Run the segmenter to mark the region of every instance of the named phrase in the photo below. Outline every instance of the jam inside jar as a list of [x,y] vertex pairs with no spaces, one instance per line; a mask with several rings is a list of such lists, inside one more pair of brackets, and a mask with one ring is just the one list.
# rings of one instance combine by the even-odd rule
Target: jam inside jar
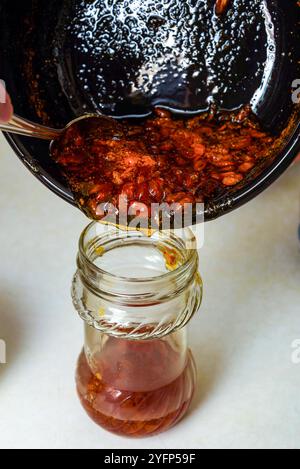
[[117,228],[104,227],[94,222],[84,232],[80,241],[77,271],[74,278],[72,292],[74,305],[85,323],[85,346],[79,357],[76,376],[77,390],[82,404],[87,413],[94,421],[105,429],[120,435],[136,437],[149,436],[166,430],[178,422],[186,413],[194,395],[196,384],[196,369],[192,354],[188,347],[186,325],[200,306],[202,294],[202,283],[198,271],[198,257],[192,232],[188,229],[183,230],[182,236],[169,232],[158,232],[148,235],[139,231],[123,231]]
[[98,424],[110,431],[121,435],[134,437],[150,435],[166,430],[180,420],[188,409],[194,393],[196,372],[192,355],[188,351],[183,368],[177,362],[178,353],[172,349],[170,345],[159,340],[139,342],[121,339],[109,338],[103,355],[96,363],[100,371],[94,372],[84,351],[79,358],[77,374],[77,383],[78,393],[82,404],[89,416]]

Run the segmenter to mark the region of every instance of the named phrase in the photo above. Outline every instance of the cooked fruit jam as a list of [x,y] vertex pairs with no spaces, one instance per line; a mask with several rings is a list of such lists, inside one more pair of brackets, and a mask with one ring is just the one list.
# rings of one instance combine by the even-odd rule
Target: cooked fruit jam
[[100,119],[94,118],[84,119],[69,128],[52,146],[52,155],[64,173],[79,206],[89,217],[98,220],[102,219],[112,206],[119,210],[120,201],[124,201],[139,214],[143,213],[143,207],[151,208],[151,203],[183,204],[209,201],[229,188],[241,182],[252,169],[262,160],[271,156],[272,145],[275,141],[275,137],[262,130],[247,107],[236,113],[203,114],[192,118],[180,118],[163,109],[157,108],[153,117],[142,120],[128,120],[120,122],[110,119]]

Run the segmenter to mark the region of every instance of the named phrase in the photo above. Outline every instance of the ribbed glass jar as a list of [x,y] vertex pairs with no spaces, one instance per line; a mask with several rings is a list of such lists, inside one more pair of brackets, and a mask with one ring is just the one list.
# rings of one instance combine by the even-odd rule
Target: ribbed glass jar
[[202,296],[202,284],[198,269],[198,258],[195,238],[188,228],[179,234],[172,232],[145,233],[140,231],[125,231],[92,223],[82,234],[79,245],[78,268],[73,280],[72,293],[74,305],[85,323],[85,347],[79,358],[77,373],[77,389],[83,406],[96,423],[113,432],[128,436],[146,436],[165,430],[176,423],[187,411],[194,393],[196,376],[195,365],[187,344],[186,324],[199,308]]

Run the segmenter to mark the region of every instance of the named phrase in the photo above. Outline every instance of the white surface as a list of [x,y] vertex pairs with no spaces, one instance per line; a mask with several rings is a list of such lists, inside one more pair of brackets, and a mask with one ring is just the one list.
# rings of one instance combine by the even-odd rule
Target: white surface
[[199,389],[191,413],[171,431],[150,439],[130,440],[117,437],[104,431],[89,420],[78,402],[74,386],[74,366],[82,344],[82,325],[73,310],[69,294],[71,278],[74,271],[78,237],[86,222],[82,214],[49,192],[22,166],[1,137],[0,150],[1,229],[0,234],[0,339],[5,339],[8,350],[7,365],[0,365],[0,448],[291,448],[300,448],[300,365],[292,364],[292,342],[300,337],[300,259],[296,234],[299,215],[299,196],[300,166],[291,168],[279,182],[257,199],[241,209],[215,222],[207,224],[205,245],[201,252],[201,270],[205,283],[205,296],[201,312],[193,321],[190,340],[199,369]]

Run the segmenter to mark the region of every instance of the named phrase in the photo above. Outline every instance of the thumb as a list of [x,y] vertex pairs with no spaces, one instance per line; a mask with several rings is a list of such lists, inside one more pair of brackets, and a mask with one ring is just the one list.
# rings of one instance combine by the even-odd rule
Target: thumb
[[0,122],[5,122],[9,121],[12,116],[13,112],[13,107],[9,95],[8,95],[2,82],[0,80]]

